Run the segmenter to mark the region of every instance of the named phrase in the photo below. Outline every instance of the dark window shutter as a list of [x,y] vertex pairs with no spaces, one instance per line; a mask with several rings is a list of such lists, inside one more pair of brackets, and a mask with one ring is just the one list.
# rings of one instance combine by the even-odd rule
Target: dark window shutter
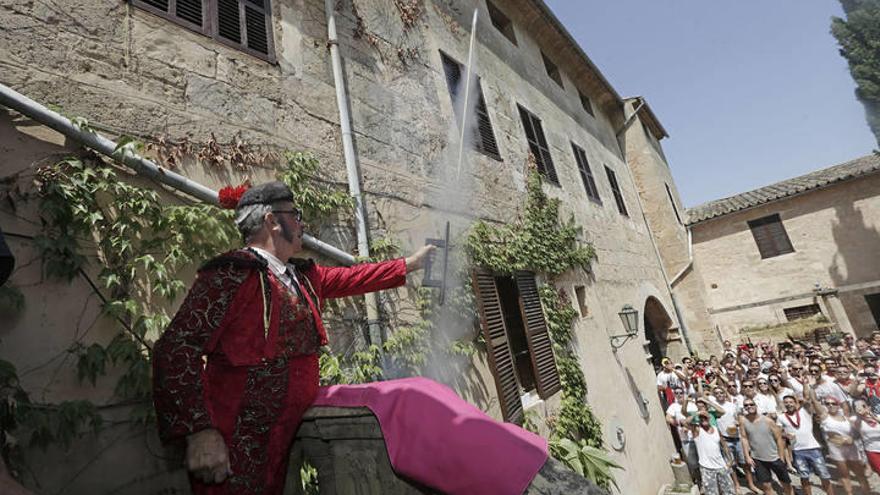
[[530,150],[537,163],[539,173],[543,175],[547,180],[559,186],[559,181],[556,173],[542,127],[541,121],[522,106],[518,106],[521,118],[525,131]]
[[203,0],[176,0],[175,12],[176,16],[200,27],[204,25],[203,18]]
[[628,217],[628,213],[619,184],[616,178],[616,173],[607,166],[605,166],[606,174],[609,181],[616,204],[620,214]]
[[546,399],[562,388],[543,311],[538,292],[534,273],[522,271],[515,274],[515,278],[520,297],[520,305],[525,326],[528,345],[536,378],[538,394],[542,399]]
[[236,44],[241,44],[242,38],[241,19],[239,6],[239,0],[217,0],[218,36]]
[[[474,131],[474,145],[475,149],[497,160],[501,159],[494,133],[479,79],[476,80],[476,88],[478,100],[476,108],[477,125]],[[456,105],[462,76],[462,65],[441,51],[441,58],[448,88],[457,117],[459,110],[458,105]]]
[[750,221],[748,223],[762,258],[770,258],[795,251],[794,250],[780,217],[778,214],[775,214]]
[[477,268],[472,271],[472,282],[478,305],[481,321],[481,327],[488,349],[488,361],[496,384],[503,416],[506,421],[519,424],[523,419],[523,411],[518,382],[514,368],[514,364],[508,342],[506,327],[496,284],[493,275],[485,269]]
[[206,32],[206,24],[204,14],[208,0],[132,0],[133,5],[144,9],[190,29],[202,33]]
[[588,198],[600,204],[601,202],[595,180],[586,157],[585,151],[574,143],[571,143],[578,167]]
[[140,2],[151,6],[164,12],[167,13],[169,9],[169,0],[140,0]]
[[269,19],[262,0],[255,1],[251,0],[244,1],[246,45],[249,49],[254,50],[265,55],[269,53],[268,25]]

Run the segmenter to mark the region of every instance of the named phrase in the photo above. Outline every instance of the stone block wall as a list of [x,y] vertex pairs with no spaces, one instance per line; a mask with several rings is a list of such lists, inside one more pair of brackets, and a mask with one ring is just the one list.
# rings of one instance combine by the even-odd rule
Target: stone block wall
[[[629,441],[612,455],[628,470],[618,480],[623,493],[652,494],[673,477],[666,461],[673,448],[656,395],[653,372],[639,341],[612,353],[607,337],[624,332],[617,312],[627,303],[643,312],[647,298],[656,298],[674,319],[672,302],[640,208],[637,189],[614,134],[624,119],[614,99],[553,29],[535,3],[523,0],[503,4],[515,25],[518,44],[512,44],[493,28],[481,3],[476,63],[502,161],[468,151],[468,180],[474,194],[468,204],[450,204],[441,193],[440,171],[452,166],[450,137],[457,129],[438,51],[466,61],[471,13],[462,1],[424,1],[419,23],[406,29],[393,2],[337,1],[341,50],[372,237],[398,237],[406,251],[437,235],[447,219],[466,225],[478,217],[497,222],[511,221],[524,201],[528,146],[517,109],[519,103],[541,118],[561,186],[545,185],[547,193],[562,200],[562,212],[583,227],[583,240],[594,245],[598,256],[589,272],[571,271],[559,283],[571,293],[583,286],[589,312],[576,323],[576,340],[589,386],[589,401],[603,423],[622,426]],[[230,142],[238,139],[267,150],[308,150],[321,159],[323,180],[346,184],[334,90],[327,49],[324,5],[321,0],[272,1],[272,18],[277,63],[269,64],[120,1],[74,0],[65,3],[15,2],[0,9],[0,82],[70,116],[84,116],[100,133],[141,137]],[[73,318],[97,318],[98,305],[83,287],[44,282],[33,249],[24,241],[13,241],[12,248],[26,266],[13,276],[13,283],[26,287],[27,309],[21,319],[1,331],[17,369],[29,371],[22,382],[45,402],[84,397],[101,402],[111,398],[114,372],[93,387],[76,382],[75,362],[62,354],[79,328],[69,325]],[[162,451],[150,429],[131,435],[121,425],[93,441],[80,441],[72,450],[31,454],[46,461],[35,475],[46,492],[101,493],[124,490],[128,493],[172,493],[182,485],[177,461]],[[58,135],[3,109],[0,113],[0,145],[6,154],[0,172],[3,177],[55,160],[76,148]],[[272,177],[273,161],[248,170],[217,168],[186,160],[178,171],[212,187]],[[483,355],[470,364],[469,386],[458,392],[494,416],[500,417],[497,395]],[[572,141],[586,151],[604,204],[588,201],[571,148]],[[0,209],[4,229],[35,233],[37,213],[33,209]],[[603,167],[615,170],[630,216],[618,214]],[[353,232],[344,225],[319,236],[353,252]],[[564,87],[547,78],[540,51],[558,58]],[[110,324],[101,322],[82,339],[106,344],[113,332]],[[559,396],[533,406],[541,421],[554,418]],[[580,107],[578,88],[596,101],[594,118]],[[635,400],[649,400],[645,417]],[[624,385],[633,399],[619,400]],[[609,446],[617,434],[607,430]],[[44,362],[61,353],[60,361]]]

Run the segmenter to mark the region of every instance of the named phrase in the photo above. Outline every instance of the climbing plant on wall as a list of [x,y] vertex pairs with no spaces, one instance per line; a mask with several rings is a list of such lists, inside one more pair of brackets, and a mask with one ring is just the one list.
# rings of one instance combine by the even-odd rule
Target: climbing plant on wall
[[[114,321],[117,331],[108,344],[86,343],[79,336],[64,353],[75,356],[79,381],[94,384],[112,369],[122,370],[115,382],[113,403],[97,405],[83,400],[49,404],[35,402],[20,385],[14,365],[0,359],[0,439],[5,459],[15,461],[20,453],[9,440],[13,431],[26,434],[25,443],[44,448],[53,444],[65,447],[83,431],[100,429],[102,422],[100,410],[113,404],[132,405],[132,421],[151,422],[153,411],[150,396],[150,341],[157,338],[170,321],[167,311],[186,288],[182,273],[241,242],[230,212],[207,204],[189,204],[163,196],[155,189],[136,185],[125,170],[111,165],[93,154],[85,152],[37,170],[34,183],[42,230],[33,240],[41,256],[44,275],[51,280],[71,281],[77,277],[84,278],[101,300],[103,313]],[[352,206],[347,192],[314,181],[319,164],[311,154],[288,151],[278,169],[277,178],[287,183],[295,193],[308,221],[316,222]],[[121,139],[118,154],[143,148],[131,139]]]
[[[513,223],[493,225],[481,221],[475,224],[467,241],[467,248],[474,264],[486,268],[499,275],[510,275],[521,270],[533,271],[547,277],[549,283],[538,289],[552,343],[562,389],[561,408],[549,424],[551,431],[551,453],[558,459],[601,486],[607,487],[615,482],[609,470],[619,467],[604,455],[601,425],[586,401],[587,386],[579,361],[571,346],[572,328],[576,313],[565,292],[553,288],[553,278],[569,270],[580,267],[586,268],[594,257],[593,247],[578,241],[579,230],[572,219],[560,221],[559,200],[548,197],[543,190],[541,177],[531,162],[531,170],[527,182],[526,200],[523,212]],[[534,419],[528,418],[528,423],[533,423]]]

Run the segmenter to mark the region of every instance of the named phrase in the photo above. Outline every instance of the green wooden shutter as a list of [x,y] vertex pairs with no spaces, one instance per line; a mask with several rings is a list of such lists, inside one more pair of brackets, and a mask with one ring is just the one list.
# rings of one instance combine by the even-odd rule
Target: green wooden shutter
[[515,278],[520,297],[520,305],[528,344],[536,379],[538,394],[542,399],[546,399],[561,389],[560,380],[545,319],[536,284],[534,273],[521,271],[515,274]]
[[495,381],[503,416],[506,421],[520,424],[523,419],[523,410],[520,395],[520,389],[514,366],[512,355],[509,347],[505,322],[496,284],[493,275],[485,269],[477,268],[472,272],[472,282],[478,305],[481,321],[481,328],[488,347],[488,361]]

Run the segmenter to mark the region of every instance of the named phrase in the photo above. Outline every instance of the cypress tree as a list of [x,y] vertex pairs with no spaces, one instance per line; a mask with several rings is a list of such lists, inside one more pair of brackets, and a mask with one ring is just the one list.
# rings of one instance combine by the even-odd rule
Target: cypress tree
[[831,30],[840,45],[840,53],[848,62],[851,74],[857,84],[856,95],[865,108],[868,125],[880,145],[880,0],[840,0],[844,10],[846,19],[836,17],[832,18]]

